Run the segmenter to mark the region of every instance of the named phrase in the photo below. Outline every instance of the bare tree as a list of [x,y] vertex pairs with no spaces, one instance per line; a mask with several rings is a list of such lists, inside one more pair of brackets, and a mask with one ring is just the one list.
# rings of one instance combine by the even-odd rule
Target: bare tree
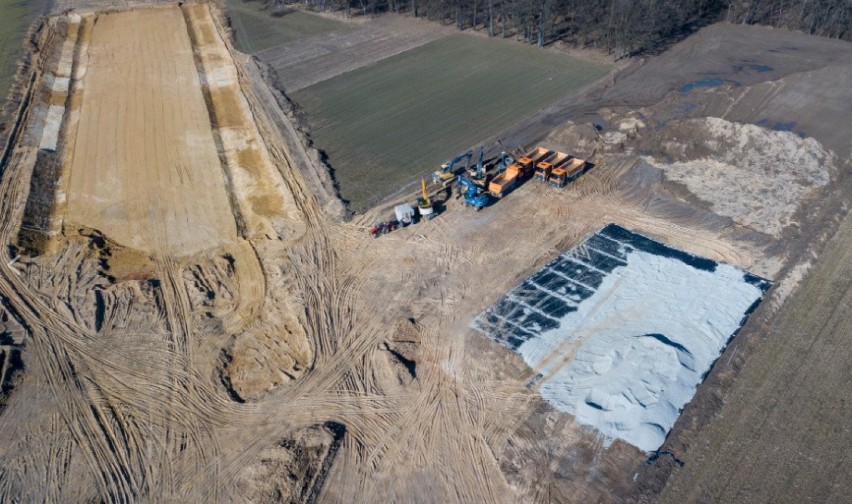
[[286,4],[302,2],[308,7],[318,10],[345,10],[348,17],[353,7],[362,15],[387,11],[410,12],[413,16],[453,23],[462,31],[470,25],[475,31],[483,21],[489,36],[514,37],[542,48],[557,39],[581,45],[594,44],[621,57],[664,47],[702,26],[724,18],[731,22],[750,24],[764,24],[803,31],[810,34],[852,40],[852,0],[409,0],[358,0],[264,0],[268,4]]

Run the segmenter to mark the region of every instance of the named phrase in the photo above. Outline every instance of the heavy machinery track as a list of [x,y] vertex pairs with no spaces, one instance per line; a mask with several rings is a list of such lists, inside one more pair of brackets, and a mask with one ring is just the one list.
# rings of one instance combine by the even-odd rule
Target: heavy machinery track
[[[374,210],[347,224],[333,220],[327,194],[313,194],[325,179],[281,104],[285,99],[267,86],[265,69],[231,49],[224,26],[214,18],[211,33],[206,22],[190,27],[194,38],[220,35],[233,61],[251,121],[280,180],[284,211],[271,226],[241,227],[236,237],[211,237],[210,247],[188,257],[156,250],[147,255],[113,242],[99,230],[66,225],[52,252],[30,258],[14,247],[36,151],[26,134],[32,103],[26,100],[0,169],[0,297],[4,308],[26,330],[22,379],[4,405],[0,427],[0,501],[225,502],[247,500],[250,489],[239,486],[267,451],[284,447],[299,455],[298,433],[335,423],[341,426],[301,488],[307,502],[445,502],[594,501],[645,458],[623,446],[604,450],[601,440],[545,406],[528,384],[535,371],[470,331],[470,320],[527,274],[610,221],[662,238],[675,247],[771,275],[778,267],[760,247],[739,239],[712,220],[695,222],[699,213],[671,203],[672,197],[659,188],[663,180],[642,172],[635,156],[612,156],[561,192],[531,182],[479,214],[471,214],[449,199],[442,217],[372,240],[362,229],[384,215]],[[270,347],[293,361],[300,347],[286,338],[305,338],[304,362],[267,371],[287,375],[240,396],[245,389],[227,388],[227,353],[239,351],[234,341],[260,335]],[[553,483],[553,460],[578,460],[564,489]],[[239,213],[238,182],[227,188],[231,213]],[[196,59],[196,69],[207,73],[209,60]],[[133,212],[143,213],[147,201],[137,198]],[[186,9],[183,20],[205,13]],[[36,65],[31,83],[42,78]]]

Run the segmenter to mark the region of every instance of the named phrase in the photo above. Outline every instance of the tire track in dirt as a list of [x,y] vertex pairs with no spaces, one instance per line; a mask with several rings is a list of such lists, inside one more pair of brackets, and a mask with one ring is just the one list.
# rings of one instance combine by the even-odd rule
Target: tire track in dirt
[[[18,271],[7,265],[0,267],[0,292],[30,328],[33,350],[62,414],[62,421],[69,429],[96,481],[97,493],[117,502],[129,502],[145,495],[205,495],[214,501],[220,501],[219,484],[200,490],[199,467],[219,481],[217,466],[204,466],[223,457],[211,427],[239,424],[262,426],[271,432],[281,430],[280,404],[238,407],[217,395],[188,366],[192,358],[192,334],[190,304],[180,268],[172,258],[163,256],[158,259],[160,301],[170,340],[160,348],[150,348],[148,370],[124,366],[116,350],[99,351],[99,338],[70,312],[57,311],[52,302],[17,278]],[[322,214],[300,186],[301,209],[314,229],[300,244],[303,249],[292,255],[300,260],[301,287],[309,292],[306,317],[314,322],[319,362],[324,363],[352,350],[363,357],[369,352],[377,328],[367,331],[370,336],[342,344],[339,335],[355,330],[349,320],[354,279],[338,280],[332,246],[324,236]],[[333,368],[331,373],[313,373],[314,378],[290,396],[304,399],[293,403],[303,411],[288,423],[314,422],[337,416],[343,420],[345,408],[360,407],[366,413],[353,422],[356,431],[366,432],[365,437],[377,439],[381,427],[370,420],[372,413],[389,414],[385,399],[366,396],[343,401],[333,393],[325,400],[311,396],[338,383],[347,371]],[[26,179],[12,169],[2,175],[4,225],[0,237],[10,243],[15,222],[20,220],[12,202],[19,200]],[[233,461],[232,469],[244,465],[245,461],[229,450],[224,458]],[[145,455],[152,444],[159,446],[159,456]],[[69,282],[64,288],[66,299],[75,287]],[[240,447],[248,458],[258,451]],[[242,280],[254,287],[249,273]],[[253,446],[258,447],[267,439],[261,436]],[[8,253],[2,253],[4,261],[9,261]],[[19,159],[15,167],[25,165]]]
[[[145,363],[122,354],[121,339],[97,333],[70,302],[66,310],[58,305],[83,285],[72,278],[58,282],[58,301],[20,279],[7,250],[0,253],[0,291],[31,328],[33,352],[60,407],[51,429],[59,437],[68,428],[67,443],[50,443],[49,463],[80,470],[80,463],[63,462],[75,448],[85,456],[86,468],[97,480],[97,493],[119,503],[140,500],[223,502],[239,497],[233,483],[261,454],[296,430],[333,420],[346,426],[346,436],[327,481],[340,482],[326,500],[383,502],[418,499],[433,481],[442,501],[509,502],[517,499],[502,473],[496,453],[517,430],[533,394],[516,382],[478,381],[467,369],[479,348],[467,348],[467,319],[461,305],[483,302],[484,290],[472,274],[439,282],[425,266],[415,265],[403,273],[405,286],[397,296],[425,293],[415,313],[424,330],[417,355],[415,382],[395,388],[383,382],[376,368],[380,345],[388,340],[398,321],[413,316],[389,302],[394,295],[379,296],[383,306],[361,290],[365,277],[384,267],[381,249],[416,245],[440,272],[484,271],[482,261],[495,258],[486,241],[469,246],[451,221],[426,223],[420,236],[393,235],[374,243],[357,226],[330,222],[304,178],[306,152],[288,151],[270,105],[270,96],[249,81],[249,71],[237,64],[238,74],[258,130],[293,202],[279,249],[293,276],[294,297],[303,303],[300,316],[313,348],[313,362],[303,376],[247,404],[234,404],[212,380],[192,366],[201,353],[197,340],[208,336],[194,322],[203,315],[191,303],[184,262],[162,255],[156,258],[157,325],[145,335],[125,334]],[[553,246],[574,240],[596,224],[613,220],[714,248],[714,254],[737,258],[732,247],[717,244],[713,232],[677,228],[642,212],[640,204],[624,209],[617,200],[620,177],[607,170],[599,177],[581,179],[574,192],[557,194],[533,211],[510,217],[508,225],[520,225],[553,215],[557,220],[578,220],[557,228],[545,225],[526,231],[528,240]],[[264,281],[277,263],[264,263],[257,242],[217,243],[222,251],[233,255],[239,292],[233,315],[223,322],[224,332],[235,333],[261,314],[270,287]],[[0,179],[3,217],[0,238],[9,240],[19,216],[14,209],[25,192],[26,177],[14,170],[26,163],[20,157]],[[60,475],[49,472],[47,487],[60,487]],[[488,286],[502,285],[503,280],[487,278]],[[120,319],[124,313],[113,310],[109,320]],[[11,457],[10,451],[0,451],[0,462]],[[549,249],[528,261],[542,261]],[[15,494],[0,481],[0,490]],[[33,466],[44,467],[34,454]],[[61,261],[72,262],[71,251]],[[553,238],[554,229],[566,235]]]
[[[128,502],[145,491],[145,470],[131,460],[131,454],[142,453],[138,426],[123,420],[124,416],[114,408],[112,395],[120,397],[127,389],[123,384],[120,392],[111,392],[94,382],[95,376],[105,373],[109,381],[120,383],[126,381],[116,374],[131,375],[134,395],[139,396],[151,382],[145,376],[128,369],[116,368],[109,358],[90,349],[97,347],[97,339],[88,330],[62,318],[18,277],[18,272],[11,267],[8,252],[4,251],[0,274],[0,292],[29,328],[36,357],[45,371],[44,376],[54,395],[65,406],[60,409],[63,419],[83,453],[102,493],[117,502]],[[176,289],[175,265],[168,261],[163,268],[171,288],[164,291],[178,294],[167,305],[179,307],[170,311],[174,331],[178,336],[177,346],[185,349],[188,330],[181,321],[188,305],[184,289]],[[4,196],[2,203],[3,215],[7,216],[0,231],[0,238],[10,241],[16,213],[9,204],[19,198],[23,177],[16,177],[14,172],[6,171],[0,183]],[[154,404],[171,387],[162,385],[147,394],[147,402]],[[210,410],[199,403],[216,404],[207,397],[183,402],[197,411]],[[195,444],[201,446],[210,444],[209,440],[196,439]],[[168,415],[180,423],[185,414]],[[221,410],[211,417],[224,420]],[[212,454],[201,452],[201,459],[208,458]],[[159,473],[172,472],[167,465]],[[99,373],[92,373],[92,367],[98,368]],[[177,380],[190,382],[186,377]],[[79,376],[88,376],[82,382]]]

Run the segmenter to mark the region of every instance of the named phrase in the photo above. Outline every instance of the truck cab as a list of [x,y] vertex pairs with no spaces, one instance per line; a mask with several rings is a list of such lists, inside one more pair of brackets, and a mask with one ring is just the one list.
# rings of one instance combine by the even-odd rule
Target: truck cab
[[576,158],[572,158],[569,163],[565,164],[561,167],[553,169],[548,179],[548,183],[553,187],[562,188],[566,186],[568,182],[579,176],[587,164],[584,160]]
[[519,159],[516,164],[519,166],[522,177],[528,176],[535,168],[536,164],[547,159],[552,156],[553,152],[548,149],[542,147],[538,147]]
[[535,170],[534,179],[541,182],[547,182],[553,170],[560,167],[568,161],[571,157],[569,154],[561,152],[555,152],[552,156],[538,163]]

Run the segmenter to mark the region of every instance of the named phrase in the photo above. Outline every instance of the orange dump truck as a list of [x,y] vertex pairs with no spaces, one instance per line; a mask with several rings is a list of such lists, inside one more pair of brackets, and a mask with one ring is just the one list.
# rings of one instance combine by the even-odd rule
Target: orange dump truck
[[561,167],[553,169],[548,179],[548,183],[552,186],[562,188],[566,186],[568,182],[574,179],[582,172],[586,165],[586,161],[576,158],[572,158],[569,163],[566,164]]
[[536,149],[528,153],[510,166],[503,172],[496,176],[488,185],[488,190],[495,198],[500,198],[506,194],[517,185],[524,180],[531,174],[536,163],[552,155],[552,151],[538,146]]
[[538,162],[544,161],[551,156],[552,156],[553,152],[542,147],[538,147],[520,158],[517,163],[521,166],[522,170],[527,174],[532,171]]
[[572,157],[569,154],[561,152],[557,152],[550,158],[539,162],[536,166],[534,177],[535,180],[543,182],[547,181],[553,169],[560,167]]
[[488,191],[495,197],[500,198],[511,190],[519,181],[521,174],[521,168],[517,163],[513,163],[504,171],[491,180],[488,186]]

